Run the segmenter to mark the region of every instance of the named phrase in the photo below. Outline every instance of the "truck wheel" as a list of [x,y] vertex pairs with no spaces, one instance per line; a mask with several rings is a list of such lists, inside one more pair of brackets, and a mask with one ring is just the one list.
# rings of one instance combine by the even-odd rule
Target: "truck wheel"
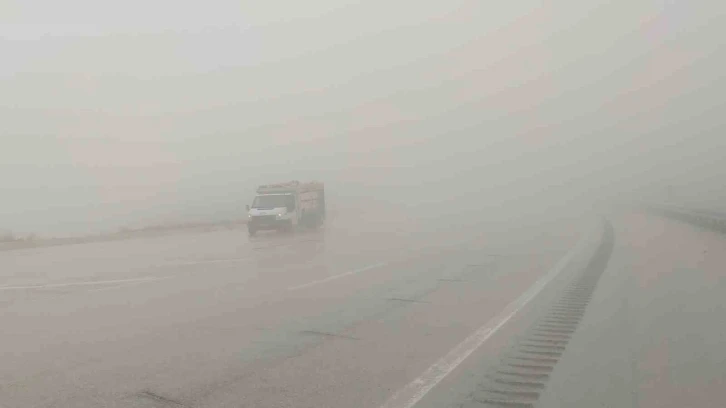
[[248,234],[251,238],[252,237],[256,234],[256,230],[254,229],[248,229]]

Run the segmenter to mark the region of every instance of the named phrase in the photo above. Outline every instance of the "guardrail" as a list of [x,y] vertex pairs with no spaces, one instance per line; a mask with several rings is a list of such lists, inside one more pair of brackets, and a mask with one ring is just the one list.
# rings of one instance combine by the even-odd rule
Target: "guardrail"
[[704,228],[724,233],[726,233],[726,213],[723,214],[711,211],[700,210],[696,210],[678,207],[664,206],[656,207],[652,206],[647,208],[651,212],[664,216],[686,222]]

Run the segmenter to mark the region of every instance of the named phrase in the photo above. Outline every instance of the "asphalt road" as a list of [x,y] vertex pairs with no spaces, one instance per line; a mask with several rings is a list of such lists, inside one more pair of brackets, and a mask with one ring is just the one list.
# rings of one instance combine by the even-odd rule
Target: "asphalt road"
[[[722,270],[726,256],[726,241],[722,236],[659,217],[640,214],[618,214],[605,223],[595,217],[552,217],[548,222],[427,224],[371,218],[337,219],[320,231],[289,234],[263,234],[250,240],[244,230],[228,230],[99,243],[0,252],[0,320],[2,344],[0,359],[0,408],[37,407],[407,407],[476,406],[505,402],[547,406],[666,406],[677,401],[682,406],[722,406],[708,401],[725,401],[726,325],[722,324],[726,284]],[[546,376],[526,376],[533,367],[505,367],[528,352],[517,348],[530,340],[553,307],[582,311],[562,346],[535,355],[548,357]],[[535,392],[515,393],[527,384],[507,384],[494,391],[491,385],[511,377],[536,379]]]

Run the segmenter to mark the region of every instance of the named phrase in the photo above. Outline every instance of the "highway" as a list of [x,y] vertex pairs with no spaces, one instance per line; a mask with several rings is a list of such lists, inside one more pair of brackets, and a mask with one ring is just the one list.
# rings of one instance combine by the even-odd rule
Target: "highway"
[[726,236],[658,215],[622,211],[605,214],[565,215],[511,223],[441,222],[434,224],[376,217],[338,217],[321,230],[288,234],[270,233],[248,238],[245,229],[170,234],[154,237],[0,252],[0,324],[2,328],[0,363],[0,408],[53,407],[355,407],[392,408],[518,406],[718,407],[726,400]]

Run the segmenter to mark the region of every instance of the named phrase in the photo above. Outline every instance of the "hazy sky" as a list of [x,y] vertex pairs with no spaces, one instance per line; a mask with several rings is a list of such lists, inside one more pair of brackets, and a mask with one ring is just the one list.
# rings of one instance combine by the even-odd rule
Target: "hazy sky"
[[683,203],[726,204],[726,140],[724,136],[726,8],[720,1],[644,1],[596,2],[571,0],[499,2],[475,1],[319,1],[307,2],[221,1],[209,2],[128,0],[124,2],[3,0],[0,4],[0,159],[0,229],[49,234],[76,234],[181,219],[218,219],[239,216],[256,183],[298,178],[326,180],[329,193],[351,208],[359,197],[413,205],[495,208],[530,200],[552,203],[590,197],[661,197],[670,183]]

